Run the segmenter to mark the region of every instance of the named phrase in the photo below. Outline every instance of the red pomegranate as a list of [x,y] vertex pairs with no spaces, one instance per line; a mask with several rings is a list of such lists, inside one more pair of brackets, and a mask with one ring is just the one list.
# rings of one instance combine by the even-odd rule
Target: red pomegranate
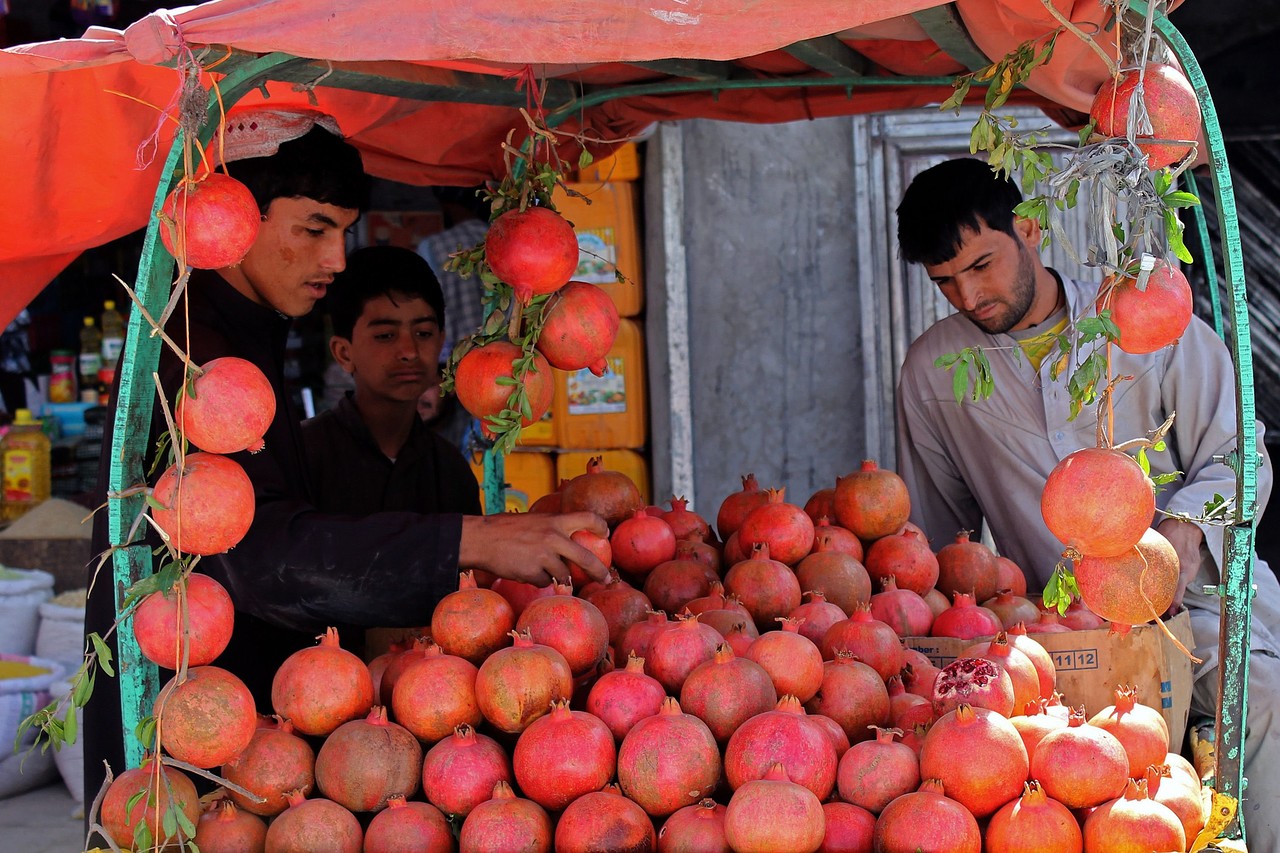
[[160,692],[155,702],[154,715],[163,721],[157,728],[160,744],[170,756],[201,768],[212,768],[229,762],[248,746],[257,728],[257,715],[252,694],[239,678],[226,670],[213,666],[191,667],[182,681],[175,675]]
[[1007,718],[993,711],[963,704],[940,717],[927,732],[920,756],[920,773],[923,778],[941,780],[948,794],[980,818],[991,814],[1020,794],[1028,777],[1028,757],[1020,735]]
[[937,637],[953,637],[963,639],[974,639],[987,636],[993,636],[1003,630],[1003,626],[998,615],[986,608],[975,604],[973,595],[957,591],[954,596],[953,605],[937,615],[931,628],[931,635]]
[[[506,410],[514,389],[514,363],[526,356],[522,349],[509,341],[499,340],[469,350],[458,362],[455,372],[455,390],[458,400],[468,412],[481,421],[486,435],[492,435],[488,419]],[[524,387],[529,408],[527,416],[522,417],[521,424],[526,427],[538,421],[551,407],[555,385],[550,366],[541,354],[534,352],[532,356],[532,367],[524,376]]]
[[1014,701],[1012,713],[1005,715],[1010,716],[1022,713],[1023,708],[1041,696],[1039,671],[1029,657],[1011,645],[1006,634],[1002,631],[989,641],[984,640],[966,648],[959,654],[958,658],[979,658],[990,661],[1008,673],[1013,687]]
[[821,591],[807,590],[802,593],[802,597],[808,596],[809,600],[790,612],[787,618],[797,620],[800,634],[819,646],[828,629],[833,625],[847,618],[847,614],[837,606],[826,600],[825,596]]
[[768,631],[778,617],[783,617],[801,604],[801,588],[796,574],[784,563],[771,559],[768,545],[759,543],[753,546],[751,558],[738,563],[730,568],[724,579],[725,589],[739,598],[746,609],[750,612],[758,630]]
[[[930,699],[907,691],[900,676],[893,676],[886,683],[890,701],[890,723],[893,727],[906,731],[911,729],[918,723],[931,724],[936,717]],[[908,668],[904,666],[904,671]]]
[[[645,577],[644,592],[655,608],[670,612],[680,612],[685,606],[709,596],[713,585],[720,586],[718,577],[713,570],[701,561],[677,558],[660,563]],[[701,606],[696,610],[691,607],[689,612],[700,612],[705,609],[719,609],[710,606]],[[719,604],[725,603],[722,587]],[[706,605],[718,604],[716,602],[705,602]]]
[[1030,761],[1034,760],[1035,752],[1041,740],[1050,732],[1067,727],[1067,720],[1059,715],[1046,713],[1044,698],[1025,704],[1021,714],[1009,719],[1021,736]]
[[673,559],[675,555],[676,539],[669,525],[663,520],[640,509],[617,525],[610,538],[614,564],[621,571],[637,576],[645,576],[659,564]]
[[882,591],[872,596],[870,602],[871,614],[875,619],[885,623],[900,637],[928,635],[934,619],[933,611],[920,595],[909,589],[898,588],[895,576],[890,575],[882,580]]
[[260,851],[264,849],[267,825],[260,817],[239,809],[230,799],[220,798],[209,803],[196,826],[194,841],[202,853],[243,853],[247,851]]
[[538,599],[555,595],[554,590],[551,586],[541,587],[532,584],[499,577],[492,583],[491,590],[500,595],[507,601],[517,619],[531,602]]
[[[588,530],[576,530],[570,534],[570,539],[590,551],[607,569],[613,566],[612,549],[608,538],[596,534]],[[586,594],[590,585],[599,582],[592,580],[584,570],[579,565],[568,560],[564,560],[570,571],[570,580],[572,585],[579,590],[583,597],[591,597]]]
[[814,551],[797,565],[795,574],[803,589],[821,592],[830,602],[838,607],[846,614],[852,613],[858,604],[866,604],[873,593],[869,573],[859,561],[847,553],[835,549],[830,534],[818,533],[815,537]]
[[[1151,135],[1135,129],[1135,136],[1140,149],[1146,154],[1148,168],[1155,170],[1178,162],[1190,152],[1191,145],[1199,136],[1202,117],[1196,94],[1186,78],[1178,68],[1165,64],[1150,63],[1143,69],[1128,70],[1102,84],[1090,107],[1090,116],[1096,123],[1098,132],[1110,137],[1128,136],[1132,102],[1141,81],[1142,87],[1142,100],[1151,124]],[[1189,142],[1156,142],[1143,140],[1185,140]]]
[[1193,296],[1188,280],[1178,268],[1161,260],[1150,273],[1145,289],[1138,290],[1136,277],[1121,277],[1100,295],[1098,301],[1098,310],[1108,309],[1119,332],[1117,346],[1125,352],[1137,354],[1151,353],[1176,343],[1188,326],[1193,312]]
[[426,657],[430,646],[437,653],[441,650],[429,637],[419,635],[414,637],[408,647],[397,654],[385,665],[378,683],[378,690],[375,695],[375,702],[390,707],[396,686],[403,675],[412,664]]
[[290,806],[274,820],[268,828],[265,849],[271,853],[314,853],[321,850],[337,853],[363,853],[363,832],[357,818],[346,808],[330,800],[322,798],[307,799],[299,792],[290,792],[286,796]]
[[901,675],[904,689],[913,694],[928,699],[932,704],[933,686],[941,669],[932,665],[927,658],[924,664],[908,663],[904,665]]
[[459,838],[459,853],[552,853],[552,824],[544,809],[530,800],[516,797],[508,782],[500,782],[495,785],[492,798],[476,806],[463,822]]
[[1106,626],[1106,622],[1098,615],[1092,612],[1080,598],[1074,598],[1068,608],[1066,614],[1060,617],[1061,624],[1074,631],[1099,629]]
[[885,680],[901,671],[904,663],[903,648],[893,628],[872,616],[871,608],[868,604],[858,606],[846,621],[835,623],[827,632],[822,641],[821,652],[824,660],[833,660],[838,650],[848,651],[860,660],[869,665]]
[[347,722],[327,737],[317,754],[315,768],[316,784],[322,795],[354,812],[371,812],[385,809],[391,796],[409,797],[418,791],[424,752],[410,730],[388,721],[385,706],[374,706],[366,719]]
[[458,725],[479,725],[482,718],[476,687],[478,670],[476,666],[462,657],[444,654],[435,643],[429,643],[423,656],[413,659],[393,687],[391,707],[395,719],[423,743],[431,744],[449,736]]
[[1182,823],[1169,808],[1148,796],[1146,779],[1128,779],[1122,796],[1101,804],[1088,815],[1084,822],[1083,833],[1086,850],[1128,850],[1179,851],[1187,849],[1187,841]]
[[909,531],[898,534],[889,535],[874,541],[866,551],[865,568],[871,577],[882,582],[889,577],[895,577],[898,587],[922,595],[938,583],[939,575],[939,561],[927,543]]
[[634,623],[625,633],[619,651],[623,651],[628,655],[634,654],[642,658],[649,658],[654,639],[671,624],[668,619],[665,612],[650,610],[645,620]]
[[[738,853],[811,853],[821,846],[825,833],[825,819],[820,798],[805,786],[792,782],[785,762],[773,762],[760,777],[746,782],[736,788],[727,808],[725,816],[725,836],[732,850]],[[770,817],[766,820],[760,820],[765,815]]]
[[264,447],[263,436],[274,418],[276,407],[274,391],[262,371],[250,361],[234,357],[222,357],[208,362],[200,368],[201,372],[182,389],[174,409],[174,422],[185,438],[201,450],[217,454],[224,454],[247,450],[257,452]]
[[874,833],[874,849],[879,853],[912,853],[927,849],[957,853],[981,853],[982,843],[979,827],[972,813],[964,806],[944,793],[944,784],[937,779],[927,779],[917,792],[905,794],[887,805],[876,823]]
[[534,642],[553,648],[563,655],[575,678],[587,674],[602,660],[609,645],[609,627],[603,615],[595,605],[584,599],[573,596],[571,587],[553,583],[554,595],[533,601],[524,610],[517,621],[516,630],[529,632]]
[[1073,809],[1097,806],[1122,794],[1128,777],[1128,757],[1121,742],[1105,729],[1084,724],[1083,710],[1071,712],[1068,727],[1051,732],[1041,739],[1036,749],[1031,771],[1032,777],[1039,780],[1050,797]]
[[681,617],[654,638],[647,661],[648,670],[670,694],[678,694],[685,680],[696,667],[706,661],[712,660],[722,639],[716,630],[700,623],[698,616]]
[[698,803],[682,807],[667,819],[659,831],[657,841],[657,853],[732,853],[724,834],[724,823],[726,807],[710,799],[703,799]]
[[660,516],[669,524],[678,540],[694,539],[704,543],[711,540],[712,534],[708,522],[695,512],[688,508],[688,502],[686,498],[673,496],[669,501],[671,509]]
[[449,822],[439,809],[430,804],[418,802],[406,802],[403,797],[396,796],[388,799],[388,807],[374,816],[365,834],[363,853],[404,853],[411,850],[423,853],[454,853],[454,838]]
[[319,645],[301,649],[287,657],[271,681],[271,706],[279,715],[292,722],[294,729],[309,735],[327,735],[345,722],[366,715],[374,703],[374,682],[365,666],[365,662],[338,644],[338,628],[329,628],[320,639]]
[[1186,838],[1194,840],[1205,826],[1208,814],[1208,810],[1200,786],[1188,784],[1182,779],[1173,777],[1172,770],[1168,764],[1150,765],[1144,775],[1147,784],[1148,796],[1168,808],[1177,816],[1183,827]]
[[1172,603],[1180,575],[1180,563],[1177,553],[1167,539],[1153,528],[1147,528],[1137,545],[1121,555],[1109,557],[1084,557],[1076,563],[1075,572],[1081,600],[1089,609],[1104,619],[1127,625],[1144,624],[1164,614]]
[[629,629],[634,625],[647,619],[648,613],[655,608],[643,592],[620,580],[616,572],[611,572],[608,581],[590,590],[583,590],[582,595],[596,607],[604,617],[609,630],[609,644],[618,660],[625,658],[625,652],[622,648],[623,641]]
[[723,744],[740,726],[753,717],[777,707],[778,695],[769,673],[756,662],[745,657],[737,657],[727,643],[722,643],[716,649],[714,658],[696,667],[685,680],[680,691],[680,702],[685,711],[695,716],[706,724],[716,740]]
[[841,725],[832,718],[819,714],[808,714],[807,718],[821,727],[834,748],[838,764],[839,759],[847,752],[851,744]]
[[367,666],[371,676],[375,696],[381,697],[381,686],[382,678],[392,662],[410,647],[406,637],[389,643],[387,651],[368,661]]
[[936,716],[941,716],[964,704],[993,711],[1007,717],[1012,716],[1015,707],[1012,680],[1007,672],[992,662],[981,658],[962,658],[951,661],[941,669],[934,681],[932,698]]
[[656,847],[656,835],[650,818],[639,805],[622,795],[616,785],[610,785],[601,790],[586,794],[570,804],[557,823],[555,834],[555,850],[559,853],[593,853],[604,850],[624,850],[639,853],[652,853]]
[[793,695],[802,703],[809,701],[817,692],[825,674],[822,655],[818,647],[813,641],[799,633],[800,623],[795,619],[780,617],[781,629],[763,633],[749,647],[745,657],[757,663],[768,672],[778,695]]
[[602,376],[608,366],[605,360],[615,341],[619,325],[619,314],[613,299],[598,286],[586,282],[572,281],[563,286],[548,300],[543,309],[544,324],[536,346],[552,366],[560,370],[573,371],[587,368],[596,376]]
[[1034,622],[1025,623],[1027,634],[1056,633],[1062,633],[1072,631],[1070,627],[1063,623],[1056,609],[1050,610],[1040,609],[1039,619]]
[[557,650],[533,642],[528,632],[513,632],[514,645],[491,654],[480,667],[476,677],[476,698],[485,719],[500,730],[512,734],[522,732],[534,721],[547,713],[553,700],[572,697],[573,679],[569,665]]
[[534,721],[522,732],[513,752],[513,768],[516,781],[525,795],[545,808],[556,811],[563,809],[578,797],[599,790],[613,777],[617,764],[617,749],[611,732],[602,721],[588,713],[570,710],[567,699],[551,702],[550,713]]
[[945,594],[950,595],[960,592],[972,594],[975,601],[985,601],[995,596],[998,579],[998,568],[995,554],[983,543],[970,541],[970,531],[960,531],[953,542],[940,549],[937,555],[939,573],[936,587]]
[[153,489],[152,518],[176,550],[189,554],[210,555],[224,552],[238,544],[250,528],[254,516],[255,502],[253,485],[241,466],[227,457],[210,453],[187,453],[182,464],[175,463],[164,472]]
[[1042,516],[1051,533],[1066,545],[1087,556],[1100,557],[1117,556],[1127,552],[1136,545],[1150,525],[1155,511],[1154,485],[1134,459],[1116,450],[1094,447],[1075,451],[1060,461],[1048,476],[1041,499]]
[[890,709],[889,698],[885,682],[873,668],[855,659],[849,652],[838,651],[834,660],[824,663],[824,679],[818,693],[805,705],[809,714],[820,714],[834,719],[844,730],[852,744],[871,738],[870,726],[886,725],[889,721]]
[[725,566],[731,567],[737,563],[747,559],[749,555],[740,547],[737,530],[725,540],[722,555],[722,561]]
[[263,217],[254,196],[244,184],[224,174],[212,172],[197,180],[183,180],[167,195],[160,214],[160,235],[163,245],[179,262],[198,269],[222,269],[239,263],[255,243]]
[[767,544],[772,559],[793,566],[810,553],[814,538],[814,524],[802,508],[785,502],[785,489],[769,489],[765,491],[768,497],[765,503],[753,509],[746,515],[737,531],[741,548],[752,548],[757,544]]
[[998,590],[1007,589],[1017,596],[1027,596],[1027,583],[1025,575],[1020,567],[1010,559],[1002,556],[997,556]]
[[876,817],[866,810],[848,803],[836,802],[823,803],[823,809],[826,826],[822,845],[818,849],[818,853],[869,853],[873,848],[873,837]]
[[134,613],[133,620],[134,634],[140,649],[147,658],[165,669],[177,670],[182,660],[182,642],[187,644],[187,664],[193,668],[214,662],[230,641],[234,619],[234,606],[227,591],[219,582],[204,574],[192,573],[178,581],[168,591],[151,593],[142,599]]
[[931,588],[922,597],[929,606],[935,618],[951,606],[951,602],[945,595],[935,588]]
[[658,713],[666,696],[664,688],[656,679],[644,673],[644,658],[631,654],[624,669],[616,669],[601,676],[591,688],[586,701],[586,711],[602,720],[619,743],[640,720]]
[[492,222],[485,238],[485,260],[494,274],[502,281],[512,286],[517,299],[526,304],[533,296],[555,292],[567,284],[577,269],[579,254],[577,239],[571,224],[551,208],[531,206],[522,210],[516,209],[505,212]]
[[829,518],[823,517],[815,522],[815,547],[819,536],[825,537],[827,541],[827,549],[847,554],[857,561],[862,562],[865,555],[865,549],[860,539],[849,530],[832,524]]
[[98,820],[117,845],[132,846],[135,837],[149,837],[157,842],[191,840],[179,828],[172,832],[166,831],[164,816],[175,809],[183,814],[189,825],[194,825],[200,816],[199,797],[191,780],[179,770],[159,765],[149,757],[140,767],[124,771],[112,781],[101,803]]
[[689,538],[685,539],[677,538],[676,558],[696,560],[705,564],[719,576],[723,561],[717,547],[705,541],[700,541]]
[[823,519],[829,520],[835,517],[834,512],[834,505],[835,487],[826,487],[818,490],[811,495],[804,505],[804,511],[809,515],[815,526]]
[[641,720],[627,734],[617,752],[618,780],[624,794],[639,804],[648,814],[658,817],[667,816],[712,794],[720,779],[720,753],[716,740],[708,726],[697,717],[683,712],[676,698],[666,697],[658,714]]
[[1007,803],[992,815],[986,830],[985,841],[987,853],[1020,853],[1032,849],[1046,853],[1082,853],[1083,840],[1079,824],[1070,810],[1060,803],[1047,797],[1037,780],[1027,782],[1020,797]]
[[706,611],[699,617],[702,622],[716,629],[735,654],[741,657],[745,655],[750,646],[759,635],[752,620],[734,611],[722,610],[718,611]]
[[905,483],[896,473],[878,468],[873,460],[863,460],[860,470],[838,480],[834,502],[835,516],[840,525],[864,540],[873,540],[897,532],[910,516],[910,500]]
[[708,591],[705,595],[686,602],[684,607],[690,614],[703,614],[711,611],[720,610],[732,611],[743,617],[750,618],[750,614],[737,598],[730,594],[726,594],[722,583],[717,579],[711,581],[708,586]]
[[721,539],[727,541],[738,529],[747,515],[754,509],[768,502],[768,494],[762,490],[754,474],[749,473],[741,477],[742,485],[741,491],[729,494],[721,504],[717,514],[716,529]]
[[1149,765],[1162,765],[1169,748],[1169,733],[1167,724],[1160,712],[1153,707],[1137,702],[1137,687],[1121,685],[1114,690],[1115,703],[1104,708],[1088,720],[1088,724],[1108,731],[1120,741],[1128,757],[1129,765],[1128,775],[1133,778],[1142,776]]
[[1005,630],[1009,630],[1017,624],[1036,621],[1039,617],[1040,611],[1037,604],[1024,597],[1015,594],[1009,589],[999,589],[995,596],[982,602],[982,606],[995,613],[1000,619]]
[[447,814],[465,816],[481,803],[491,798],[494,786],[500,782],[510,783],[512,779],[511,765],[505,750],[492,738],[478,733],[470,725],[460,725],[451,736],[440,741],[428,750],[423,760],[421,774],[423,794],[431,804]]
[[837,781],[840,799],[879,815],[891,801],[902,795],[917,789],[921,781],[918,756],[911,748],[893,740],[903,733],[900,729],[873,727],[876,737],[851,746],[839,763]]
[[221,768],[221,775],[230,782],[246,789],[264,800],[258,802],[229,788],[228,796],[241,809],[256,815],[269,817],[281,813],[288,805],[284,792],[298,790],[305,796],[310,794],[314,786],[315,752],[307,742],[293,733],[293,724],[288,720],[280,720],[278,727],[260,727],[254,733],[247,747]]
[[1046,698],[1053,694],[1056,683],[1056,669],[1052,657],[1041,643],[1029,637],[1026,626],[1020,622],[1009,629],[1007,633],[1008,642],[1016,649],[1028,657],[1036,668],[1039,679],[1040,689],[1039,696]]
[[636,485],[623,473],[604,468],[601,457],[592,457],[588,462],[585,473],[576,476],[560,487],[561,512],[591,511],[600,516],[613,528],[645,506]]
[[478,588],[473,571],[465,571],[460,574],[458,590],[443,597],[437,604],[432,614],[430,629],[431,637],[445,653],[463,658],[478,666],[489,654],[510,644],[509,632],[515,627],[515,614],[507,600],[493,590]]
[[795,782],[811,790],[821,801],[827,797],[834,787],[838,765],[835,748],[822,726],[808,719],[802,706],[794,696],[783,696],[774,710],[761,713],[747,720],[730,736],[724,751],[724,773],[730,787],[736,790],[749,781],[763,778],[769,767],[779,762],[789,767]]

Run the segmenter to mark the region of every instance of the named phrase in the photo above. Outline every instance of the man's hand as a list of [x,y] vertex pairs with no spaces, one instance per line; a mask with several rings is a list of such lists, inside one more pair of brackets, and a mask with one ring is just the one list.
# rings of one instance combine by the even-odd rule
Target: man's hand
[[607,538],[609,532],[607,523],[590,511],[565,514],[504,514],[463,517],[459,564],[461,568],[486,570],[501,577],[547,587],[553,580],[568,584],[570,576],[566,560],[575,564],[595,580],[605,581],[609,570],[588,550],[569,537],[574,531],[585,530]]
[[1156,527],[1156,531],[1165,537],[1173,547],[1178,556],[1180,567],[1180,575],[1172,604],[1165,615],[1171,616],[1183,610],[1183,600],[1186,587],[1198,572],[1201,562],[1200,548],[1203,541],[1203,532],[1196,524],[1176,519],[1166,519]]

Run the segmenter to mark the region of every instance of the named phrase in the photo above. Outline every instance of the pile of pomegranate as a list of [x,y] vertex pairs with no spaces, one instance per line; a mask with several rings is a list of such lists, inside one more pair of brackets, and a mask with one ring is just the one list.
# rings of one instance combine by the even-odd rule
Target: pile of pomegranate
[[[208,799],[193,836],[201,851],[368,851],[797,851],[1020,851],[1185,850],[1207,820],[1208,796],[1188,761],[1170,752],[1163,716],[1122,684],[1107,708],[1072,708],[1056,690],[1053,660],[1032,634],[1101,624],[1087,609],[1046,615],[1026,598],[1023,572],[962,532],[936,553],[907,521],[910,501],[900,478],[869,463],[798,506],[750,477],[720,505],[713,527],[679,498],[665,508],[644,505],[632,481],[595,461],[538,509],[590,509],[610,521],[612,536],[584,542],[615,568],[609,582],[541,588],[462,573],[459,586],[430,613],[429,630],[367,663],[342,648],[335,630],[287,660],[274,677],[271,709],[256,709],[239,679],[211,664],[231,634],[231,600],[212,578],[191,574],[180,613],[172,594],[155,594],[140,605],[134,626],[145,653],[167,667],[185,644],[187,678],[160,693],[159,745],[173,758],[216,772],[233,786]],[[180,770],[145,768],[120,775],[106,796],[101,821],[126,844],[140,822],[161,839],[156,803],[195,819],[195,789]],[[928,633],[974,640],[961,656],[940,669],[901,638]]]

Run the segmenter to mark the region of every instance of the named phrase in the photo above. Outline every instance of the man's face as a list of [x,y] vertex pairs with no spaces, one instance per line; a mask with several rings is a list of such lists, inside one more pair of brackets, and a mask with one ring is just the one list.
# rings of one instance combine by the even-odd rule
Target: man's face
[[1024,227],[1026,220],[1014,220],[1019,235],[1017,239],[1003,232],[992,230],[983,224],[980,231],[962,230],[962,243],[956,255],[948,261],[937,265],[925,265],[926,272],[952,306],[986,332],[995,335],[1031,326],[1028,314],[1036,294],[1037,257],[1027,243],[1032,229]]
[[322,203],[305,197],[273,199],[261,224],[257,240],[239,265],[220,271],[236,290],[258,304],[268,306],[289,317],[305,316],[324,295],[335,274],[344,270],[346,261],[345,232],[358,219],[359,211]]
[[393,298],[385,295],[367,302],[353,329],[351,341],[335,336],[330,343],[335,360],[355,378],[358,396],[396,402],[415,402],[432,385],[438,383],[438,363],[443,341],[435,311],[422,298],[397,295]]

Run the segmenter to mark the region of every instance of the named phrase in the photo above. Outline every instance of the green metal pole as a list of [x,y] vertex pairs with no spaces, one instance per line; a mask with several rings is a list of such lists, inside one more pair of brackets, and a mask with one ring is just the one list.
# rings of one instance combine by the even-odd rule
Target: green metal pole
[[[1216,263],[1203,205],[1197,205],[1192,209],[1206,273],[1206,283],[1209,293],[1214,329],[1219,338],[1225,339],[1225,334],[1221,304],[1217,280]],[[1198,184],[1189,169],[1183,176],[1188,191],[1199,196]]]
[[[137,310],[131,312],[126,342],[120,362],[121,378],[116,406],[108,486],[109,493],[115,494],[131,486],[144,482],[153,409],[157,393],[153,377],[158,364],[161,342]],[[126,764],[130,769],[140,765],[145,751],[135,732],[139,721],[150,715],[159,688],[157,667],[142,656],[133,633],[131,614],[122,615],[116,635]],[[155,195],[135,285],[137,296],[147,313],[158,318],[168,301],[176,263],[160,241],[158,214],[168,193],[182,178],[183,137],[178,134],[169,151]],[[153,573],[152,554],[147,543],[126,544],[135,520],[146,508],[142,494],[108,500],[109,543],[119,547],[114,551],[112,584],[118,613],[128,589],[139,580]],[[284,54],[272,54],[251,62],[227,77],[221,84],[222,104],[229,108],[247,92],[261,85],[274,68],[303,60]],[[211,120],[199,133],[201,144],[207,144],[217,126],[219,103],[211,94],[208,107]]]

